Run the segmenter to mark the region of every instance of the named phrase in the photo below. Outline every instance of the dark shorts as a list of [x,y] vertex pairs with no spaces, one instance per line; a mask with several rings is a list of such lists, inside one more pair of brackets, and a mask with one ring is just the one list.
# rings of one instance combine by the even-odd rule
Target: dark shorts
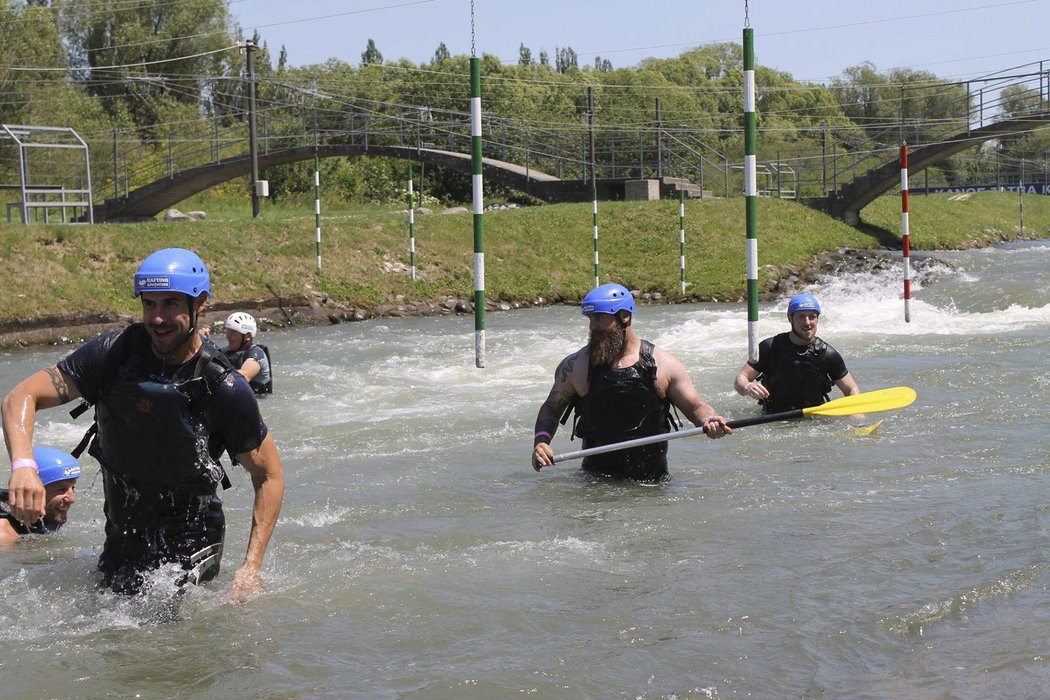
[[[147,583],[147,574],[169,564],[176,564],[185,572],[178,582],[179,586],[201,583],[212,579],[219,574],[225,528],[225,522],[221,500],[216,496],[202,498],[199,508],[190,509],[181,517],[173,517],[170,513],[163,516],[126,518],[123,525],[118,525],[107,517],[105,543],[98,565],[104,584],[115,592],[130,595],[139,594]],[[137,521],[136,527],[128,524]]]
[[[660,481],[669,476],[667,461],[667,441],[648,445],[605,453],[584,458],[582,468],[589,473],[600,476],[619,479],[626,479],[648,483]],[[585,441],[585,449],[598,445]]]

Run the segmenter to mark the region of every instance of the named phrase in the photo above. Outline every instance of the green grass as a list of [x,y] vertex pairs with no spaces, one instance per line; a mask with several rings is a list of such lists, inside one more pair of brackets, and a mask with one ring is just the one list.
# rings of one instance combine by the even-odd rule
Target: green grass
[[[322,203],[322,271],[316,270],[313,202],[278,207],[266,201],[260,218],[252,220],[249,202],[197,199],[179,206],[180,210],[206,209],[209,218],[200,222],[116,224],[89,226],[0,225],[0,241],[6,272],[0,279],[0,322],[62,314],[137,313],[130,282],[140,260],[159,247],[186,247],[197,251],[211,267],[214,299],[223,302],[261,301],[274,298],[301,299],[308,289],[328,294],[336,302],[359,307],[473,294],[473,226],[471,214],[416,216],[418,281],[413,283],[404,267],[408,262],[407,214],[379,207],[340,209],[336,203]],[[486,213],[485,222],[486,297],[514,301],[579,299],[593,284],[591,204],[563,204]],[[678,203],[670,201],[599,204],[601,278],[679,301]],[[879,248],[900,235],[900,198],[884,197],[861,212],[865,226],[858,230],[798,203],[764,199],[758,205],[759,255],[761,266],[804,265],[817,253],[842,247]],[[686,202],[686,268],[688,300],[743,298],[745,291],[744,201],[739,199]],[[911,198],[911,244],[917,250],[960,248],[1019,236],[1019,198],[1014,193],[978,193],[958,201],[943,195]],[[1025,200],[1026,237],[1050,236],[1050,197],[1028,196]]]

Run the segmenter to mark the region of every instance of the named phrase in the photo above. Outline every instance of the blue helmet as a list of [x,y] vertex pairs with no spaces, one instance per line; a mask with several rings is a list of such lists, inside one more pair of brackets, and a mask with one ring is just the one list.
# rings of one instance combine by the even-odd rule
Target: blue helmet
[[202,293],[210,295],[210,278],[207,268],[199,256],[191,251],[179,248],[166,248],[153,253],[142,262],[134,276],[134,294],[136,298],[144,292],[162,292],[171,291],[183,293],[194,299]]
[[799,311],[811,311],[816,312],[819,316],[821,309],[818,301],[813,295],[807,294],[799,294],[792,297],[788,305],[787,313],[789,316]]
[[82,473],[78,460],[71,455],[61,450],[51,447],[42,446],[33,448],[34,459],[37,463],[40,479],[45,486],[53,482],[70,479],[78,479]]
[[626,310],[633,315],[635,311],[634,299],[629,290],[620,284],[608,283],[595,288],[584,297],[581,304],[581,311],[583,315],[590,315],[596,313],[616,314],[619,310]]

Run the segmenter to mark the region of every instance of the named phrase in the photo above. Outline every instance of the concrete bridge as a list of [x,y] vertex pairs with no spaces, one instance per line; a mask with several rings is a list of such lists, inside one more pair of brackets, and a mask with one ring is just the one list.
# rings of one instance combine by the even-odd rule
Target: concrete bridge
[[[177,172],[131,191],[125,196],[111,198],[94,208],[95,221],[126,221],[152,218],[186,198],[229,180],[249,175],[251,171],[251,158],[246,154],[217,163],[211,163]],[[364,156],[396,158],[454,170],[469,175],[473,173],[472,154],[437,149],[402,146],[343,144],[294,147],[273,151],[257,156],[260,169],[319,158]],[[578,178],[562,179],[538,170],[493,158],[483,158],[483,173],[486,183],[494,183],[527,194],[547,203],[592,201],[591,181]],[[629,178],[600,178],[595,182],[601,200],[624,200]],[[669,196],[682,188],[692,196],[700,196],[695,185],[679,178],[663,177],[657,179],[662,196]]]
[[[133,220],[153,217],[186,198],[229,180],[251,174],[251,157],[243,155],[217,163],[211,163],[178,172],[131,191],[127,196],[109,199],[95,209],[96,220]],[[318,158],[366,156],[399,158],[469,173],[473,172],[470,154],[425,148],[419,149],[403,146],[347,144],[335,145],[302,146],[273,151],[257,156],[260,169]],[[494,159],[484,159],[483,172],[486,179],[546,200],[559,194],[569,185],[581,185],[563,181],[551,175]]]

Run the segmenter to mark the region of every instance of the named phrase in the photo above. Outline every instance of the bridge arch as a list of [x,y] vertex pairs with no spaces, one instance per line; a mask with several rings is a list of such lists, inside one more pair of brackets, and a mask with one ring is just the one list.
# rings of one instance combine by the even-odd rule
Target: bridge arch
[[[860,218],[860,211],[877,198],[900,184],[900,165],[898,159],[894,159],[852,180],[826,197],[808,201],[810,205],[827,212],[851,225],[858,225]],[[1050,122],[1050,112],[996,122],[961,133],[946,141],[923,146],[909,147],[909,169],[913,172],[918,172],[972,147],[976,144],[1011,134],[1031,130],[1034,124]]]
[[[127,196],[110,199],[95,208],[95,219],[100,221],[151,218],[186,198],[229,180],[249,175],[251,171],[251,158],[246,154],[218,163],[212,163],[181,171],[131,191]],[[319,158],[367,156],[397,158],[455,170],[468,174],[473,173],[470,154],[427,148],[355,144],[299,146],[258,155],[259,169]],[[562,180],[552,175],[496,159],[483,158],[483,173],[486,180],[526,193],[548,202],[565,201],[576,196],[576,190],[588,190],[583,182]]]

